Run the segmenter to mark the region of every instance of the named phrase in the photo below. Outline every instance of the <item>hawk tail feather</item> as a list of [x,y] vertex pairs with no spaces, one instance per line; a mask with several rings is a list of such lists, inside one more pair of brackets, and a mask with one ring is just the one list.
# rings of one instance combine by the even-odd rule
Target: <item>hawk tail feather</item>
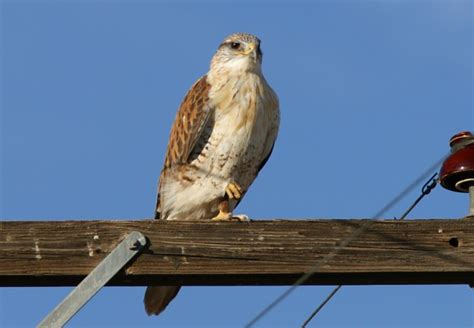
[[146,288],[145,298],[144,296],[145,309],[148,315],[159,315],[167,306],[174,298],[180,290],[181,286],[150,286]]

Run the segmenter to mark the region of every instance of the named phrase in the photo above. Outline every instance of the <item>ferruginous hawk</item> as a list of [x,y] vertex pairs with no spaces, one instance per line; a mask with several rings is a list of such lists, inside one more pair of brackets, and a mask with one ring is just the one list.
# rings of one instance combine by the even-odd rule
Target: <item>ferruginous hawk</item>
[[[198,80],[190,89],[181,104],[172,127],[164,165],[160,178],[156,208],[155,218],[169,220],[247,220],[245,215],[236,216],[232,213],[270,156],[279,129],[279,104],[277,96],[268,84],[261,71],[262,55],[259,39],[252,35],[238,32],[227,37],[219,47],[212,59],[209,72]],[[147,314],[159,315],[178,292],[181,286],[155,286],[147,288],[144,301]]]

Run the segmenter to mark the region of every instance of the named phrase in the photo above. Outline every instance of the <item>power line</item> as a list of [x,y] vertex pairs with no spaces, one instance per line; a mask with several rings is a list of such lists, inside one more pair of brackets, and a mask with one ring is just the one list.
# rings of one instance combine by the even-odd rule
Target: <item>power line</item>
[[319,305],[311,314],[305,321],[302,325],[301,328],[305,328],[310,321],[318,314],[321,310],[330,300],[339,290],[344,285],[338,285],[338,286],[334,288],[332,292],[326,297],[324,301],[319,304]]
[[[416,206],[426,195],[430,194],[431,190],[435,188],[437,184],[437,177],[438,173],[436,172],[431,176],[421,189],[421,194],[417,198],[410,206],[402,215],[398,220],[404,220],[407,216]],[[306,328],[307,325],[322,309],[332,298],[342,287],[344,285],[339,285],[332,290],[332,291],[319,305],[310,315],[305,321],[300,328]]]
[[276,306],[292,293],[295,289],[305,282],[324,265],[351,242],[366,230],[367,230],[374,221],[374,219],[381,217],[383,215],[400,201],[403,197],[414,189],[418,185],[426,179],[445,159],[446,155],[445,155],[426,170],[416,179],[398,194],[389,202],[372,216],[371,219],[365,222],[349,236],[337,246],[326,256],[322,260],[317,262],[311,269],[294,282],[294,284],[287,289],[268,305],[263,309],[244,326],[246,328],[250,328],[265,316]]

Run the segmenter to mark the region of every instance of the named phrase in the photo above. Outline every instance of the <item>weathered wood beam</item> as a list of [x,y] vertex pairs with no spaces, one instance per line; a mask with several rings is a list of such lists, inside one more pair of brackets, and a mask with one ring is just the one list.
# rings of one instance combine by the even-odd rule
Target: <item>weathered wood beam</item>
[[[149,240],[148,248],[123,270],[113,278],[109,285],[180,284],[187,285],[289,285],[333,251],[337,245],[367,221],[363,220],[287,220],[255,221],[247,223],[231,222],[218,223],[210,222],[169,222],[149,220],[121,221],[6,221],[0,222],[0,286],[56,286],[75,285],[89,273],[115,246],[129,231],[136,230],[142,232]],[[441,220],[376,221],[346,247],[330,258],[306,283],[314,285],[337,284],[474,284],[474,220]]]

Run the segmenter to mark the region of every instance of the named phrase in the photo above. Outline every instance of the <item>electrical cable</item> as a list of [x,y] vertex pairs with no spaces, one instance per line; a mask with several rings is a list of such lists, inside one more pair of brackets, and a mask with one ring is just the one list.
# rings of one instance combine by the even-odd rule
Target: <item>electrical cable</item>
[[447,155],[443,155],[442,158],[437,161],[426,170],[416,179],[400,192],[389,202],[372,216],[371,219],[366,221],[357,229],[337,246],[327,255],[320,261],[317,262],[310,270],[295,281],[293,285],[288,288],[250,320],[244,327],[246,328],[250,328],[256,324],[260,320],[264,317],[275,307],[290,295],[294,290],[305,282],[324,265],[351,242],[366,230],[367,230],[374,221],[374,219],[381,217],[383,215],[400,201],[407,194],[423,181],[443,162]]
[[[437,184],[437,177],[438,173],[437,172],[433,174],[423,186],[421,190],[421,194],[417,198],[403,214],[398,220],[404,220],[407,216],[417,205],[423,198],[431,192],[431,190],[435,188]],[[342,287],[344,285],[339,285],[334,288],[331,292],[318,306],[310,315],[304,322],[300,328],[306,328],[308,323],[313,319]]]

